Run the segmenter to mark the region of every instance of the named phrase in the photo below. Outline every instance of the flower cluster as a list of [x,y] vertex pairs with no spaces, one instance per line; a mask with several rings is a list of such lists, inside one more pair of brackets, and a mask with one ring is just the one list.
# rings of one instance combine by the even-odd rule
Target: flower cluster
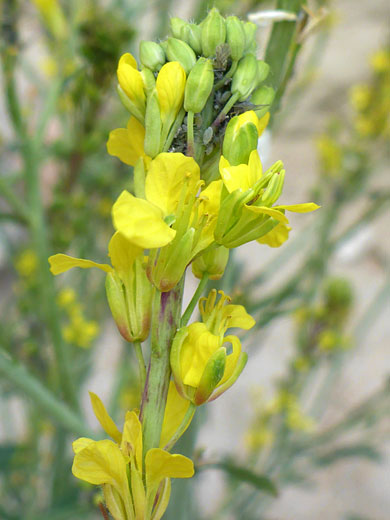
[[[102,407],[96,396],[92,398],[97,416],[114,441],[79,440],[75,444],[74,474],[79,478],[104,486],[106,504],[115,519],[161,518],[169,497],[168,477],[192,476],[192,467],[187,458],[167,453],[189,423],[196,407],[217,398],[233,384],[244,368],[247,359],[237,336],[225,333],[232,327],[250,329],[255,323],[242,306],[230,304],[229,298],[222,291],[218,302],[216,290],[200,300],[201,321],[179,327],[175,317],[181,310],[167,313],[169,298],[177,291],[189,265],[198,279],[221,278],[228,260],[229,250],[252,241],[278,248],[287,239],[290,229],[286,211],[302,213],[315,210],[318,206],[313,203],[286,205],[278,204],[285,178],[283,163],[279,160],[264,172],[257,148],[259,137],[267,124],[274,91],[263,83],[270,67],[256,56],[255,25],[232,16],[225,19],[214,8],[199,26],[176,18],[171,19],[171,36],[161,43],[140,42],[140,66],[129,52],[120,57],[117,72],[119,97],[130,114],[127,127],[113,130],[108,138],[107,151],[133,167],[133,192],[123,191],[112,206],[112,218],[115,231],[107,248],[112,265],[57,254],[49,258],[52,274],[60,274],[73,267],[98,268],[106,273],[106,290],[109,305],[121,335],[129,342],[139,343],[147,339],[152,328],[151,354],[140,413],[130,412],[126,417],[123,434],[114,429]],[[161,359],[169,360],[174,382],[170,381],[170,393],[176,392],[178,402],[185,403],[184,415],[172,431],[171,441],[158,429],[162,421],[160,398],[167,390],[170,377]],[[169,393],[164,416],[170,415]],[[163,343],[158,337],[160,324],[164,335]],[[152,406],[159,418],[154,419],[150,412]],[[162,315],[168,323],[159,324]]]

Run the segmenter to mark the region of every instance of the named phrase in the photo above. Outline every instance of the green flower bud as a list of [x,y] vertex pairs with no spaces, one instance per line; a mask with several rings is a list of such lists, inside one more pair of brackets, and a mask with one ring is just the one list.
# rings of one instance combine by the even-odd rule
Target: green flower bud
[[166,55],[169,61],[176,61],[180,63],[184,69],[187,75],[196,63],[196,56],[194,52],[190,46],[182,40],[175,38],[169,37],[167,43]]
[[269,73],[270,68],[268,64],[262,60],[257,60],[257,83],[258,85],[266,79]]
[[256,38],[257,25],[252,22],[245,22],[244,24],[243,22],[243,27],[245,34],[245,53],[252,52],[256,52],[257,45]]
[[273,88],[269,86],[263,85],[254,91],[251,97],[251,103],[254,105],[266,105],[255,110],[256,115],[260,118],[264,116],[268,112],[273,101],[275,96],[275,92]]
[[165,62],[165,54],[161,46],[155,42],[149,41],[141,41],[139,50],[140,60],[143,66],[148,68],[155,72],[155,71],[159,71],[162,66]]
[[[244,114],[233,117],[227,125],[223,142],[223,156],[228,160],[230,164],[234,166],[248,163],[250,153],[257,148],[258,140],[258,130],[253,120],[243,117]],[[250,112],[253,116],[256,120],[256,116],[251,112]]]
[[149,96],[148,94],[147,100],[145,118],[145,129],[144,150],[147,155],[153,158],[160,152],[160,145],[162,125],[157,91],[155,88]]
[[141,72],[141,74],[145,88],[147,95],[148,95],[152,92],[155,87],[156,83],[156,80],[154,75],[151,69],[147,68],[144,68]]
[[192,263],[192,271],[195,276],[200,279],[202,278],[204,274],[208,274],[209,278],[213,280],[218,280],[223,276],[229,257],[229,250],[221,245],[220,247],[214,248],[207,251],[195,259]]
[[211,9],[206,18],[203,22],[201,31],[202,54],[207,57],[210,57],[215,55],[217,47],[225,43],[226,35],[226,27],[224,19],[216,8]]
[[213,68],[211,60],[201,57],[200,57],[190,72],[186,83],[184,99],[184,108],[187,112],[192,111],[190,112],[198,113],[202,111],[213,88],[214,76]]
[[195,24],[188,24],[183,27],[181,33],[181,37],[195,52],[198,56],[202,53],[201,34],[201,27]]
[[235,16],[229,16],[226,20],[226,40],[230,48],[230,54],[233,61],[238,61],[243,55],[245,47],[246,39],[244,28],[242,22]]
[[198,406],[207,402],[213,392],[224,375],[226,363],[226,350],[224,347],[220,347],[210,358],[207,363],[194,396],[194,403]]
[[177,17],[174,17],[170,19],[170,26],[171,32],[174,38],[176,38],[180,39],[182,36],[182,30],[185,26],[189,25],[188,22]]
[[243,101],[247,99],[258,84],[257,77],[258,71],[256,58],[251,54],[249,54],[240,60],[232,79],[231,90],[233,94],[239,94],[238,101]]

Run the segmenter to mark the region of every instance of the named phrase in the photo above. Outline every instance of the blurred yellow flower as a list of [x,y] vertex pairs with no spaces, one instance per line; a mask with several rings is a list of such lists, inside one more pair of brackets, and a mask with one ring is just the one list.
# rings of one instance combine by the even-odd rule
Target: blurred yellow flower
[[32,277],[36,273],[38,265],[38,259],[34,251],[30,249],[27,249],[20,254],[17,258],[15,264],[15,268],[20,276],[27,278]]

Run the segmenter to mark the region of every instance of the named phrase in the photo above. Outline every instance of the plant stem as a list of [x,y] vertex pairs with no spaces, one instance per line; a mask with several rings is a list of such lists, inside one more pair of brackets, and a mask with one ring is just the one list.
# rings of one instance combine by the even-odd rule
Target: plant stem
[[94,436],[83,422],[81,418],[72,411],[67,405],[63,403],[33,375],[27,371],[25,367],[11,359],[8,353],[0,348],[0,374],[6,379],[15,385],[16,388],[22,391],[24,395],[28,396],[33,400],[35,405],[39,407],[70,433],[93,438]]
[[237,67],[238,63],[237,59],[236,61],[233,61],[231,66],[229,70],[223,77],[220,81],[215,84],[214,89],[215,90],[217,90],[225,85],[226,81],[231,77],[232,77]]
[[186,429],[194,414],[196,409],[196,405],[191,402],[190,403],[188,409],[179,427],[175,433],[164,448],[165,450],[169,451],[176,443],[182,435]]
[[208,275],[209,274],[205,273],[200,281],[196,290],[181,319],[180,323],[180,327],[186,326],[188,322],[191,317],[194,310],[207,284],[208,280]]
[[230,110],[236,102],[238,99],[240,94],[236,92],[231,96],[217,117],[211,125],[213,129],[217,128],[223,121]]
[[137,358],[139,370],[140,384],[141,391],[142,393],[145,385],[146,377],[146,368],[145,361],[143,355],[142,349],[141,342],[137,341],[133,343]]
[[143,425],[144,455],[148,450],[159,446],[171,371],[170,364],[170,351],[173,338],[179,325],[184,281],[184,276],[177,286],[171,291],[162,293],[156,289],[153,305],[151,342],[151,354],[141,406],[140,418]]
[[190,110],[187,115],[187,155],[193,157],[194,157],[194,113]]

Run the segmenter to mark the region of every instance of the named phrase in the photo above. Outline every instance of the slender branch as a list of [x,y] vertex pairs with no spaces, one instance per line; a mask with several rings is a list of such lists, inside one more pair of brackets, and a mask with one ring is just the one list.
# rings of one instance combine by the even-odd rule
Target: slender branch
[[198,302],[200,297],[201,297],[206,286],[208,281],[208,275],[209,274],[205,273],[200,281],[196,290],[182,317],[180,323],[180,328],[186,325],[191,317],[194,310]]
[[165,450],[169,451],[176,443],[182,435],[186,429],[194,414],[196,410],[196,405],[191,402],[190,403],[188,409],[179,427],[175,433],[164,448],[164,450]]
[[142,393],[145,385],[146,377],[146,367],[144,358],[142,350],[141,342],[137,341],[133,343],[138,362],[139,371],[140,383],[141,391]]
[[11,359],[8,353],[0,348],[0,374],[25,395],[31,398],[35,405],[45,412],[68,431],[81,436],[93,437],[94,436],[83,422],[81,418],[70,409],[67,405],[63,403],[31,373],[22,365]]

